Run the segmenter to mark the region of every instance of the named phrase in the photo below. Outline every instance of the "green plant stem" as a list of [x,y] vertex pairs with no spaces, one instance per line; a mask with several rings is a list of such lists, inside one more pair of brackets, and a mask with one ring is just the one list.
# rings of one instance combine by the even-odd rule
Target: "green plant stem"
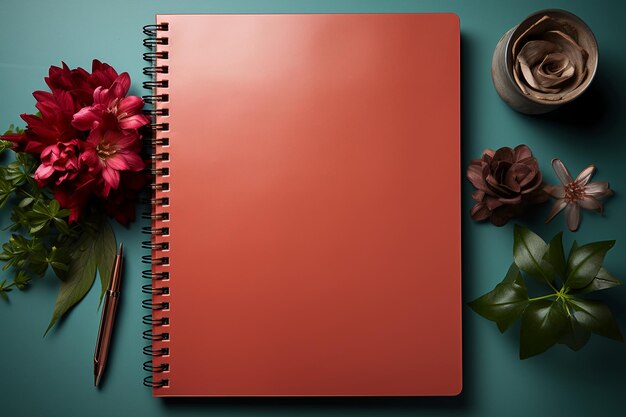
[[556,296],[557,300],[561,300],[565,301],[567,299],[572,297],[566,293],[569,291],[569,288],[561,288],[563,289],[557,291],[555,288],[555,293],[533,298],[529,298],[529,301],[534,301],[551,298]]
[[532,298],[529,299],[530,302],[535,301],[545,299],[552,297],[558,297],[558,293],[553,293],[555,294],[551,294],[543,296]]
[[571,312],[567,303],[564,298],[563,301],[563,305],[566,311],[568,317],[571,317]]

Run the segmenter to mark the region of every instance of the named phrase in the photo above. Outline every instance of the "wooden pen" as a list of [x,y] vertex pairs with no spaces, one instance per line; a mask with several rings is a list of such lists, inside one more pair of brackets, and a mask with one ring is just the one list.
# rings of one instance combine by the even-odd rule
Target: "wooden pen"
[[123,245],[120,244],[119,250],[115,259],[111,276],[109,287],[105,294],[104,303],[97,339],[96,347],[94,357],[94,385],[98,386],[103,374],[107,361],[111,338],[119,300],[121,279],[122,265]]

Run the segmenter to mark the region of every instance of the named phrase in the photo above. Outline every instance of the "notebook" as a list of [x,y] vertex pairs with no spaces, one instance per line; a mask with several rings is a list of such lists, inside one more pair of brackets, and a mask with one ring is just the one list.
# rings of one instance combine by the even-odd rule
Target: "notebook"
[[152,298],[143,304],[152,311],[145,319],[151,326],[144,335],[153,341],[143,351],[152,357],[145,365],[154,396],[456,396],[462,388],[460,186],[460,66],[458,17],[451,14],[311,14],[307,15],[157,15],[155,25],[146,26],[150,80],[147,101],[154,104],[153,203],[151,232],[152,269],[143,274],[152,281]]

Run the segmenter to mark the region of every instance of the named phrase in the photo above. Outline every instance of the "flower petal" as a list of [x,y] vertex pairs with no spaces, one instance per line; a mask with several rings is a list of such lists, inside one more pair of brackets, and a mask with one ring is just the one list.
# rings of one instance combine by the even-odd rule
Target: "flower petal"
[[532,72],[534,77],[545,92],[551,92],[547,90],[556,86],[556,92],[560,91],[560,85],[563,85],[570,80],[573,75],[574,75],[575,69],[573,65],[565,54],[558,52],[556,53],[548,54],[544,59],[541,64],[532,69]]
[[120,180],[120,176],[118,171],[117,171],[111,167],[107,166],[105,166],[102,172],[103,179],[104,179],[106,183],[111,187],[109,188],[117,189],[119,185]]
[[119,121],[119,125],[121,129],[137,129],[149,123],[150,119],[146,116],[141,114],[137,114],[132,116],[128,117],[121,118]]
[[125,97],[130,87],[130,78],[129,73],[125,72],[120,74],[113,83],[110,88],[115,97],[120,98]]
[[140,97],[136,96],[129,96],[120,100],[118,107],[118,113],[135,114],[139,112],[143,108],[144,102]]
[[476,190],[476,191],[472,193],[472,199],[477,202],[482,202],[484,197],[485,197],[485,192],[480,190]]
[[113,155],[106,159],[106,165],[111,168],[118,171],[127,170],[138,171],[144,169],[144,163],[138,154],[131,152],[124,152],[118,151]]
[[547,223],[551,221],[554,217],[568,205],[568,202],[564,199],[560,199],[555,202],[545,222]]
[[552,165],[554,170],[557,176],[564,186],[565,185],[570,183],[574,181],[573,180],[570,174],[567,169],[563,163],[560,159],[552,159]]
[[140,171],[144,169],[145,168],[145,164],[143,160],[139,155],[139,154],[133,152],[129,152],[125,154],[126,161],[129,167],[129,170],[134,171]]
[[41,182],[48,178],[53,174],[55,170],[53,166],[51,165],[47,165],[41,164],[37,169],[35,173],[34,177],[36,181]]
[[503,205],[504,203],[498,199],[493,197],[487,196],[485,200],[485,202],[489,210],[491,211]]
[[528,146],[523,144],[519,145],[514,148],[515,159],[518,161],[533,157],[532,152]]
[[90,130],[98,126],[102,118],[102,112],[100,108],[92,106],[88,107],[84,107],[73,116],[72,122],[72,126],[77,129],[85,131]]
[[601,212],[603,207],[601,203],[593,197],[587,196],[582,199],[578,201],[579,206],[585,209],[590,210]]
[[106,106],[109,104],[108,89],[104,88],[100,86],[95,89],[93,93],[93,97],[94,105],[97,105]]
[[547,185],[544,189],[548,194],[554,198],[560,199],[564,198],[566,194],[564,186],[562,185],[555,186]]
[[574,232],[574,231],[578,230],[580,223],[580,216],[581,208],[576,204],[568,204],[565,208],[566,223],[570,231]]
[[98,128],[94,128],[90,133],[85,142],[95,147],[96,146],[102,141],[103,137],[103,132],[102,130]]
[[495,162],[501,162],[501,161],[505,162],[509,164],[513,164],[515,161],[515,155],[514,150],[508,147],[502,147],[497,150],[494,155],[493,158]]
[[559,91],[558,88],[557,90],[546,88],[540,84],[533,73],[532,68],[541,63],[542,60],[548,55],[558,51],[560,49],[554,43],[542,40],[534,40],[526,43],[521,49],[517,58],[517,62],[519,66],[524,78],[529,86],[536,90],[549,93],[555,93]]
[[608,196],[612,194],[611,190],[609,188],[609,183],[605,181],[600,182],[591,182],[586,185],[584,190],[586,195],[595,197],[599,197]]
[[483,151],[483,158],[487,157],[489,158],[493,158],[494,154],[495,156],[495,151],[489,148],[488,148]]
[[483,168],[480,164],[480,160],[476,160],[471,162],[470,166],[468,167],[466,175],[468,179],[476,189],[485,190],[487,187],[483,177]]
[[479,203],[475,205],[471,209],[470,213],[473,220],[478,221],[482,221],[487,219],[490,215],[490,211],[484,203]]
[[574,78],[568,86],[567,91],[562,92],[569,92],[578,87],[582,82],[586,75],[586,69],[585,64],[588,57],[587,53],[574,39],[564,32],[560,30],[551,30],[553,31],[548,31],[542,36],[545,40],[553,43],[558,46],[567,57],[574,67]]
[[583,186],[586,185],[595,172],[596,168],[595,165],[591,164],[581,171],[579,175],[578,176],[577,175],[576,182]]

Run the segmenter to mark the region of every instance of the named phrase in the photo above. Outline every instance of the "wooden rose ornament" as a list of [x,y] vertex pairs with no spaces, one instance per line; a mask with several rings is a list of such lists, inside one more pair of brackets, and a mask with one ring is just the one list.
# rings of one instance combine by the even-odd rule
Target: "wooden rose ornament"
[[598,58],[598,49],[594,35],[587,25],[576,16],[563,10],[542,10],[530,16],[517,26],[508,31],[499,42],[495,49],[492,64],[492,76],[495,88],[502,99],[512,108],[522,113],[536,114],[549,112],[578,97],[590,84],[595,74]]

